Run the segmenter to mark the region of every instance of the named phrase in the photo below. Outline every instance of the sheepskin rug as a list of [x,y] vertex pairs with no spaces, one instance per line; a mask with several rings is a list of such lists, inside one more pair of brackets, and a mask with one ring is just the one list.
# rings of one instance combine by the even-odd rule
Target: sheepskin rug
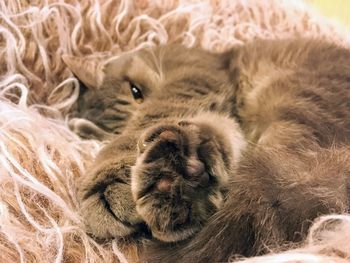
[[[115,54],[147,46],[175,42],[190,46],[198,46],[217,51],[258,38],[284,38],[294,36],[319,36],[344,45],[350,45],[350,31],[322,17],[300,0],[209,0],[205,1],[187,0],[11,0],[0,1],[0,223],[0,262],[135,262],[137,251],[132,246],[118,247],[115,241],[104,244],[97,243],[85,233],[76,198],[75,186],[102,145],[96,141],[83,141],[70,131],[67,124],[67,112],[77,98],[79,89],[78,83],[60,59],[63,54],[73,54],[79,56],[92,56],[98,53]],[[282,253],[275,253],[262,257],[243,259],[251,262],[350,262],[350,215],[331,215],[317,219],[310,231],[309,237],[301,247]]]

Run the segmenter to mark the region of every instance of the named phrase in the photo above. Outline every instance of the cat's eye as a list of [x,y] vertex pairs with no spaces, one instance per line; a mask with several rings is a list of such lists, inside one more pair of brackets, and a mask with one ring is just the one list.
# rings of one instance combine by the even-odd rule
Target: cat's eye
[[133,82],[129,82],[130,84],[130,89],[133,97],[136,102],[140,104],[141,103],[142,103],[144,99],[140,88],[134,83]]

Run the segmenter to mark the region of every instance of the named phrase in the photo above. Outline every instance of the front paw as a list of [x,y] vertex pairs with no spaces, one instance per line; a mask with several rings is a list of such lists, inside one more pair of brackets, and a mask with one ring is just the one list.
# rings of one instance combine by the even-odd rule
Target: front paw
[[210,127],[190,122],[180,122],[179,125],[162,125],[152,128],[143,135],[139,142],[139,154],[136,164],[132,169],[132,192],[136,205],[136,209],[150,229],[154,237],[164,242],[172,242],[186,239],[198,232],[208,219],[221,205],[223,201],[223,194],[227,180],[227,168],[226,160],[222,158],[222,152],[225,152],[223,142],[220,137],[215,134]]
[[122,161],[107,163],[99,163],[96,168],[91,170],[83,179],[78,186],[78,195],[80,203],[82,215],[89,232],[95,237],[105,239],[117,237],[124,237],[130,235],[139,231],[142,226],[142,220],[136,211],[135,204],[132,198],[130,183],[130,165],[134,163],[134,156]]

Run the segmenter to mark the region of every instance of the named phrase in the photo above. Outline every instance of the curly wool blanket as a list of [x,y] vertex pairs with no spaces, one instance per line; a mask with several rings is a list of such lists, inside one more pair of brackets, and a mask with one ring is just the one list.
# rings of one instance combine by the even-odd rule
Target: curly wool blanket
[[[119,248],[114,240],[105,244],[98,244],[85,233],[75,194],[75,186],[102,145],[98,142],[81,140],[67,128],[67,112],[78,96],[79,84],[60,59],[63,54],[73,54],[79,56],[93,55],[100,52],[113,54],[146,46],[175,42],[190,46],[199,46],[216,51],[257,38],[286,38],[294,36],[316,36],[325,38],[343,45],[350,45],[350,31],[323,18],[300,0],[209,0],[205,1],[187,0],[44,0],[0,0],[0,216],[0,262],[118,262],[135,262],[137,251],[132,246]],[[346,215],[331,215],[319,219],[315,222],[305,243],[284,253],[275,253],[262,257],[244,259],[251,262],[345,262],[350,259],[350,217]]]

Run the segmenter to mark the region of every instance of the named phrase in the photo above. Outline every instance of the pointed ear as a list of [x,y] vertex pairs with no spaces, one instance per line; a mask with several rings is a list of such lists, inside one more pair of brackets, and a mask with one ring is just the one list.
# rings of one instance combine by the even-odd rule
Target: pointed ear
[[77,78],[86,85],[89,89],[98,89],[100,88],[104,78],[104,64],[101,59],[97,58],[86,58],[78,57],[67,55],[62,55],[62,59],[64,62]]
[[230,79],[232,84],[238,84],[239,82],[240,68],[240,62],[242,54],[242,45],[237,45],[229,49],[220,53],[217,53],[219,57],[222,68],[228,72]]

